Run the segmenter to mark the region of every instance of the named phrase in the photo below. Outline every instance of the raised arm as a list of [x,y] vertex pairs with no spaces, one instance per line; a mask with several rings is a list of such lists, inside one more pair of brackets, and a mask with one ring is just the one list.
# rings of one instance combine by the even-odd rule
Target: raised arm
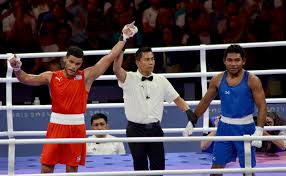
[[118,57],[122,51],[126,43],[126,39],[127,39],[133,36],[137,31],[136,25],[135,27],[133,22],[129,24],[128,24],[123,28],[122,32],[122,36],[116,45],[111,49],[110,53],[101,58],[94,66],[86,68],[84,71],[85,73],[86,83],[86,87],[89,89],[93,81],[105,72],[114,60],[114,59]]
[[9,59],[10,64],[13,69],[16,76],[19,81],[24,84],[35,86],[43,85],[46,84],[46,85],[49,84],[50,81],[52,76],[52,72],[49,71],[47,72],[42,73],[38,75],[34,75],[26,73],[25,71],[21,70],[21,67],[22,63],[19,58],[18,59],[15,55]]
[[109,54],[106,55],[101,58],[94,66],[86,68],[84,71],[85,72],[85,76],[88,80],[92,81],[94,80],[105,72],[111,64],[115,58],[117,58],[120,53],[122,50],[125,44],[125,42],[123,41],[118,41],[118,42],[112,49]]
[[113,66],[113,70],[118,80],[122,83],[124,83],[126,78],[127,73],[126,72],[122,67],[123,57],[123,52],[121,52],[121,53],[114,61]]

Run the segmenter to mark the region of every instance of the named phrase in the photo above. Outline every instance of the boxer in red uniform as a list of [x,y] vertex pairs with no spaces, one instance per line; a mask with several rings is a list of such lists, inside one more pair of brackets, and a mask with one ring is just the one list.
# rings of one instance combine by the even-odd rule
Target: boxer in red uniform
[[[67,53],[63,60],[65,69],[53,72],[49,71],[36,75],[27,74],[25,71],[21,70],[21,60],[14,55],[12,55],[9,59],[10,64],[13,68],[16,76],[21,83],[36,86],[45,84],[49,85],[52,102],[52,111],[50,121],[48,125],[46,138],[86,138],[86,132],[84,115],[86,108],[88,93],[94,80],[98,77],[103,74],[113,61],[121,52],[125,45],[126,39],[133,36],[138,31],[134,23],[132,23],[125,26],[122,31],[122,35],[118,43],[112,48],[111,52],[103,57],[93,66],[80,71],[79,69],[82,65],[84,53],[79,47],[70,47],[67,51]],[[41,173],[53,173],[55,164],[66,164],[66,172],[77,172],[78,168],[78,165],[85,165],[86,153],[86,143],[80,143],[78,144],[44,144],[41,159]]]

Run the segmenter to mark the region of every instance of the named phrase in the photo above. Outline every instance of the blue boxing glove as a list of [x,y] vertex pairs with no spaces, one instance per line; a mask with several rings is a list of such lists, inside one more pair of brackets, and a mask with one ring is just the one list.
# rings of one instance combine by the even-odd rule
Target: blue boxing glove
[[188,109],[186,112],[187,118],[188,118],[188,122],[186,127],[184,131],[183,132],[183,136],[188,136],[192,135],[193,129],[195,126],[197,122],[198,118],[194,112],[192,110]]

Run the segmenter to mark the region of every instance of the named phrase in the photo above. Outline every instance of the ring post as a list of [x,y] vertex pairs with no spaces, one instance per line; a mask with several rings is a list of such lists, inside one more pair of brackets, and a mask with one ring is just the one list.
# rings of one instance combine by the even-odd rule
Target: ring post
[[252,167],[251,163],[252,159],[251,161],[251,141],[247,140],[246,140],[248,137],[249,139],[250,135],[244,135],[244,136],[246,139],[244,140],[244,145],[245,157],[244,155],[245,159],[244,157],[245,161],[245,167],[246,169],[245,176],[252,176],[252,173],[248,172],[247,170],[248,170],[252,168],[251,165]]
[[15,164],[15,143],[16,139],[14,138],[10,138],[9,141],[8,156],[8,175],[10,176],[14,176]]

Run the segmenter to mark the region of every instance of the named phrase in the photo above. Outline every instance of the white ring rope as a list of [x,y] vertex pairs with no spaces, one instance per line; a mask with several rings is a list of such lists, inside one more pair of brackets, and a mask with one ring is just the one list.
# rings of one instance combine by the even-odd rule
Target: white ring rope
[[[104,134],[112,134],[110,135],[119,134],[126,134],[126,129],[118,129],[114,130],[88,130],[86,131],[87,135]],[[13,131],[11,134],[11,135],[16,136],[44,136],[46,135],[46,131]],[[184,129],[185,128],[165,128],[161,130],[166,134],[182,133]],[[266,126],[265,125],[264,130],[266,131],[285,130],[286,132],[286,126]],[[212,127],[210,127],[206,129],[202,128],[194,128],[193,132],[206,132],[206,130],[209,131],[216,131],[216,128]],[[3,136],[8,136],[8,132],[0,132],[0,137]]]
[[[6,110],[10,109],[15,110],[26,110],[45,109],[51,109],[51,105],[14,105],[9,107],[5,106],[0,106],[0,110]],[[87,108],[120,108],[124,107],[124,104],[122,103],[102,103],[98,104],[89,104],[88,103]],[[266,99],[267,104],[268,103],[286,103],[286,98],[270,98]],[[198,101],[186,101],[188,105],[196,105],[200,102]],[[211,105],[218,105],[220,104],[220,100],[213,100],[211,103]],[[175,106],[175,103],[170,103],[170,104],[165,102],[164,105],[165,106]]]
[[183,170],[166,170],[138,171],[125,171],[115,172],[117,171],[111,172],[91,172],[71,173],[64,173],[44,174],[16,174],[16,176],[67,176],[65,175],[74,176],[95,176],[93,175],[100,176],[124,176],[145,175],[173,175],[178,174],[182,175],[203,174],[207,174],[211,173],[215,174],[226,173],[258,173],[269,172],[273,172],[273,169],[275,169],[275,172],[284,172],[286,171],[286,167],[275,167],[269,168],[271,167],[267,168],[247,168],[249,169],[241,168],[235,168],[215,169],[203,169]]
[[37,139],[16,139],[12,138],[12,140],[8,139],[6,139],[0,140],[0,145],[11,144],[47,144],[56,143],[60,144],[67,143],[89,143],[100,142],[98,143],[107,142],[180,142],[201,141],[246,141],[244,142],[255,140],[271,141],[274,140],[286,140],[286,135],[272,136],[255,136],[246,135],[242,136],[202,136],[180,137],[129,137],[107,138],[59,138]]
[[[198,72],[178,73],[171,73],[157,74],[160,75],[164,76],[167,78],[183,78],[200,77],[205,76],[210,77],[222,72],[217,71],[219,72],[208,72],[204,73]],[[286,74],[286,69],[273,69],[271,70],[248,70],[251,72],[257,75],[282,74]],[[96,80],[117,80],[116,76],[114,75],[102,75]],[[15,83],[18,82],[19,82],[17,78],[0,78],[0,83],[11,82]]]
[[[188,46],[168,47],[156,47],[152,48],[153,53],[154,52],[171,52],[190,51],[195,51],[204,49],[207,50],[212,50],[223,49],[227,48],[230,44],[219,44],[207,45],[201,44],[203,45],[193,46]],[[243,43],[237,43],[240,45],[245,48],[269,47],[286,46],[286,41],[276,41],[274,42],[263,42]],[[62,57],[66,55],[66,52],[42,52],[40,53],[32,53],[16,54],[21,58],[26,58],[53,57]],[[107,54],[111,51],[109,50],[95,50],[91,51],[84,51],[84,54],[88,56],[89,55],[103,55]],[[137,48],[132,48],[134,49],[126,49],[125,52],[127,54],[131,54],[136,52]],[[0,59],[7,59],[9,55],[5,54],[0,54]]]

